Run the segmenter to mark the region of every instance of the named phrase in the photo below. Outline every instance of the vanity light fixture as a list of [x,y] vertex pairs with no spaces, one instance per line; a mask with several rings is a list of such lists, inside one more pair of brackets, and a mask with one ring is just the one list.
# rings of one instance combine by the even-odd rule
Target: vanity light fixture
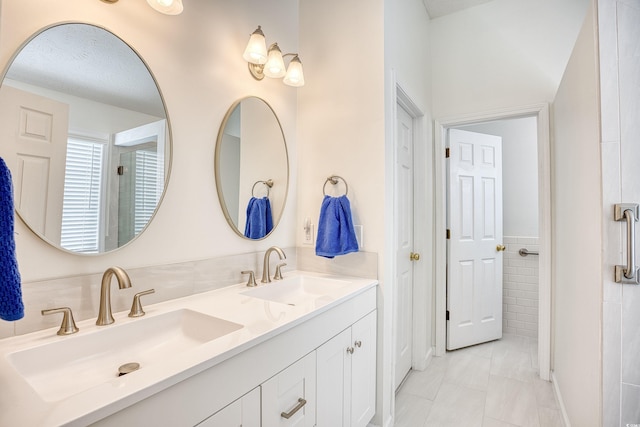
[[[265,37],[260,25],[251,35],[243,56],[248,63],[248,67],[251,74],[256,80],[261,80],[266,76],[272,78],[280,78],[284,77],[283,82],[289,86],[300,87],[305,85],[302,64],[297,53],[291,53],[283,54],[277,43],[272,43],[267,51]],[[285,65],[284,58],[288,56],[292,56],[288,68]]]
[[[182,0],[147,0],[147,2],[152,8],[161,13],[168,15],[177,15],[183,12],[183,7]],[[119,0],[100,0],[106,3],[112,4],[117,2]]]

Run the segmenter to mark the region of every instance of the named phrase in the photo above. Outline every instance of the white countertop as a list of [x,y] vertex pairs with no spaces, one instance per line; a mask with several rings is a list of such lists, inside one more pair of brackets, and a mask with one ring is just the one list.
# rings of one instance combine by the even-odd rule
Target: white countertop
[[[53,426],[69,424],[87,424],[81,420],[89,414],[93,420],[107,416],[211,367],[300,324],[377,285],[377,280],[295,271],[286,273],[286,278],[303,275],[348,281],[349,283],[316,301],[293,306],[251,297],[241,294],[251,289],[242,284],[143,307],[147,315],[141,318],[128,318],[128,311],[113,314],[116,321],[113,325],[97,327],[94,319],[77,322],[80,332],[69,336],[56,336],[57,327],[20,336],[0,340],[0,426]],[[71,339],[77,336],[99,333],[106,328],[113,328],[179,309],[188,309],[243,325],[241,329],[201,345],[174,358],[169,357],[162,362],[122,377],[115,377],[111,380],[55,402],[46,402],[16,370],[8,358],[10,354],[34,347]],[[278,281],[259,286],[278,286]]]

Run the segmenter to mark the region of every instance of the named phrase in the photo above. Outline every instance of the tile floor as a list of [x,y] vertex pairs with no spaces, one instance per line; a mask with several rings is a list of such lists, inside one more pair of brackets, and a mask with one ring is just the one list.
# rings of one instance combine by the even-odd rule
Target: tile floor
[[501,340],[449,352],[443,357],[434,357],[425,371],[411,371],[397,395],[395,427],[462,427],[466,426],[481,427],[564,427],[562,417],[550,383],[539,379],[537,375],[537,341],[526,337],[505,334]]

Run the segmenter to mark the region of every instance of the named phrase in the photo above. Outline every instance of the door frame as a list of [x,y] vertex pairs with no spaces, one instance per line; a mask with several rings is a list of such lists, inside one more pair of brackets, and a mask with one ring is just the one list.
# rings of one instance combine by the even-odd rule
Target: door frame
[[434,202],[435,224],[434,234],[435,278],[435,356],[445,355],[446,341],[446,266],[447,261],[446,246],[446,175],[445,152],[448,129],[453,127],[490,121],[526,117],[537,117],[537,123],[539,240],[539,309],[538,332],[538,360],[540,377],[544,380],[550,380],[551,360],[551,186],[549,104],[545,103],[436,119],[434,123]]
[[[430,132],[428,120],[423,112],[411,98],[399,83],[395,82],[394,89],[393,118],[393,148],[396,144],[397,134],[397,107],[399,103],[412,116],[413,126],[413,156],[414,172],[413,176],[414,222],[413,226],[414,238],[414,251],[421,254],[421,260],[415,263],[413,278],[412,329],[412,369],[425,370],[432,353],[432,344],[430,339],[432,324],[432,314],[429,309],[433,306],[431,297],[432,289],[430,274],[433,265],[432,246],[430,242],[433,219],[433,211],[429,207],[427,201],[432,200],[432,174],[430,168],[432,163],[431,152],[427,136]],[[392,376],[391,383],[395,384],[395,360],[396,350],[394,341],[392,357]],[[393,188],[395,188],[395,176],[396,160],[394,151],[392,172]],[[395,280],[397,269],[395,257],[391,257],[393,261],[391,276]],[[394,215],[393,224],[393,242],[397,240],[396,219]],[[391,331],[395,331],[395,309],[392,308]],[[393,206],[395,210],[396,198],[394,191]],[[416,221],[416,218],[424,218],[424,221]],[[397,292],[394,283],[393,293]],[[424,286],[415,286],[420,283]],[[396,306],[392,301],[392,307]]]

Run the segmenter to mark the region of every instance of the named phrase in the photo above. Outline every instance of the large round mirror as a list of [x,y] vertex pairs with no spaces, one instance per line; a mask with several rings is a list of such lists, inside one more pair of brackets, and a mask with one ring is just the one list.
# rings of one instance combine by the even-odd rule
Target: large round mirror
[[118,37],[102,28],[86,24],[68,23],[47,28],[32,37],[16,54],[5,73],[0,90],[0,153],[12,172],[16,211],[29,228],[52,245],[75,253],[96,254],[114,250],[128,243],[144,230],[153,216],[162,198],[170,169],[170,132],[165,106],[154,78],[138,54]]
[[262,99],[255,97],[248,97],[235,102],[226,114],[218,134],[215,155],[216,182],[219,199],[227,221],[236,233],[249,239],[262,239],[269,235],[279,222],[286,202],[289,171],[287,149],[280,123],[273,109]]

